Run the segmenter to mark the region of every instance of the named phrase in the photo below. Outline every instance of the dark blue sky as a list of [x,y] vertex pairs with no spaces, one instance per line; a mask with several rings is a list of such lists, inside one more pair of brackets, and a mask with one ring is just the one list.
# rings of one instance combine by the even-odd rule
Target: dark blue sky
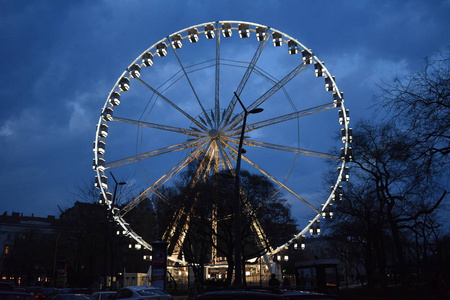
[[0,198],[2,211],[39,215],[58,214],[58,206],[68,208],[78,199],[75,195],[77,187],[93,182],[92,161],[92,144],[95,134],[95,127],[107,95],[124,69],[144,50],[165,36],[192,25],[219,20],[239,20],[258,23],[272,27],[292,36],[313,50],[336,77],[340,88],[345,94],[346,107],[351,110],[352,121],[372,117],[375,109],[373,99],[377,83],[421,68],[426,57],[432,57],[450,46],[450,1],[253,1],[70,1],[1,1],[0,22],[0,61],[2,73],[0,83]]

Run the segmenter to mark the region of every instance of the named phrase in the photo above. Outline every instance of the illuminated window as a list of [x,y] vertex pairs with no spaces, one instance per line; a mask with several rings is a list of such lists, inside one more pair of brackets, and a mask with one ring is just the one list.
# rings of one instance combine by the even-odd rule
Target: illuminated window
[[10,253],[10,246],[6,245],[4,249],[4,254],[7,255]]

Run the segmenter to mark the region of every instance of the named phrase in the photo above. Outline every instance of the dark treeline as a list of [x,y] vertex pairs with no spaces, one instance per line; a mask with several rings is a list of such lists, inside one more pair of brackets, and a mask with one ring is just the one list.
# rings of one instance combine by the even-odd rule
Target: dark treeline
[[357,271],[364,270],[368,286],[384,286],[394,283],[405,285],[434,282],[450,279],[449,260],[450,242],[448,212],[450,129],[450,58],[447,53],[441,57],[433,60],[427,60],[424,68],[419,72],[400,78],[394,78],[392,82],[384,82],[380,87],[380,92],[375,98],[376,105],[381,105],[383,113],[389,113],[379,123],[369,119],[361,121],[353,125],[353,149],[354,159],[351,169],[351,180],[345,187],[345,200],[339,203],[336,220],[331,225],[328,234],[334,237],[336,251],[342,254],[342,258]]

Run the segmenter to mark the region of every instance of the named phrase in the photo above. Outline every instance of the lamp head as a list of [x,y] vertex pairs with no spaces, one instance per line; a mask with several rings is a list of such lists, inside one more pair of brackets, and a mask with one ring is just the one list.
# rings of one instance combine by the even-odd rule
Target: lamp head
[[256,114],[261,112],[265,109],[260,108],[257,108],[253,109],[247,112],[250,114]]

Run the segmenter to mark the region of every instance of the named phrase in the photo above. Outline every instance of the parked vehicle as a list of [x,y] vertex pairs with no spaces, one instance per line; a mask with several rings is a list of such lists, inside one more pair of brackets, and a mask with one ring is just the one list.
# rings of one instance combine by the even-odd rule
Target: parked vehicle
[[89,288],[70,288],[66,289],[62,289],[61,288],[60,293],[69,294],[84,294],[91,295],[93,292],[93,290]]
[[27,293],[12,291],[10,291],[0,290],[0,300],[33,300],[33,296],[31,294]]
[[32,287],[27,287],[26,290],[27,292],[32,294],[35,300],[41,300],[50,299],[53,295],[57,293],[56,289],[51,287],[46,287],[34,286]]
[[93,296],[86,294],[57,294],[51,299],[54,300],[95,300]]
[[155,287],[149,286],[128,286],[130,287],[125,287],[119,290],[116,294],[115,299],[128,300],[149,300],[153,298],[160,300],[173,300],[173,297],[165,291],[161,289]]
[[115,299],[116,292],[112,291],[96,291],[98,292],[93,292],[92,295],[93,296],[95,300],[108,300]]
[[14,289],[14,285],[8,282],[2,281],[0,283],[0,290],[3,291],[13,291]]
[[216,300],[214,299],[223,300],[279,300],[283,299],[288,300],[301,300],[305,299],[324,300],[337,300],[336,296],[317,293],[292,290],[279,289],[277,288],[256,288],[250,287],[248,288],[229,288],[221,290],[208,292],[202,294],[195,298],[195,300]]

